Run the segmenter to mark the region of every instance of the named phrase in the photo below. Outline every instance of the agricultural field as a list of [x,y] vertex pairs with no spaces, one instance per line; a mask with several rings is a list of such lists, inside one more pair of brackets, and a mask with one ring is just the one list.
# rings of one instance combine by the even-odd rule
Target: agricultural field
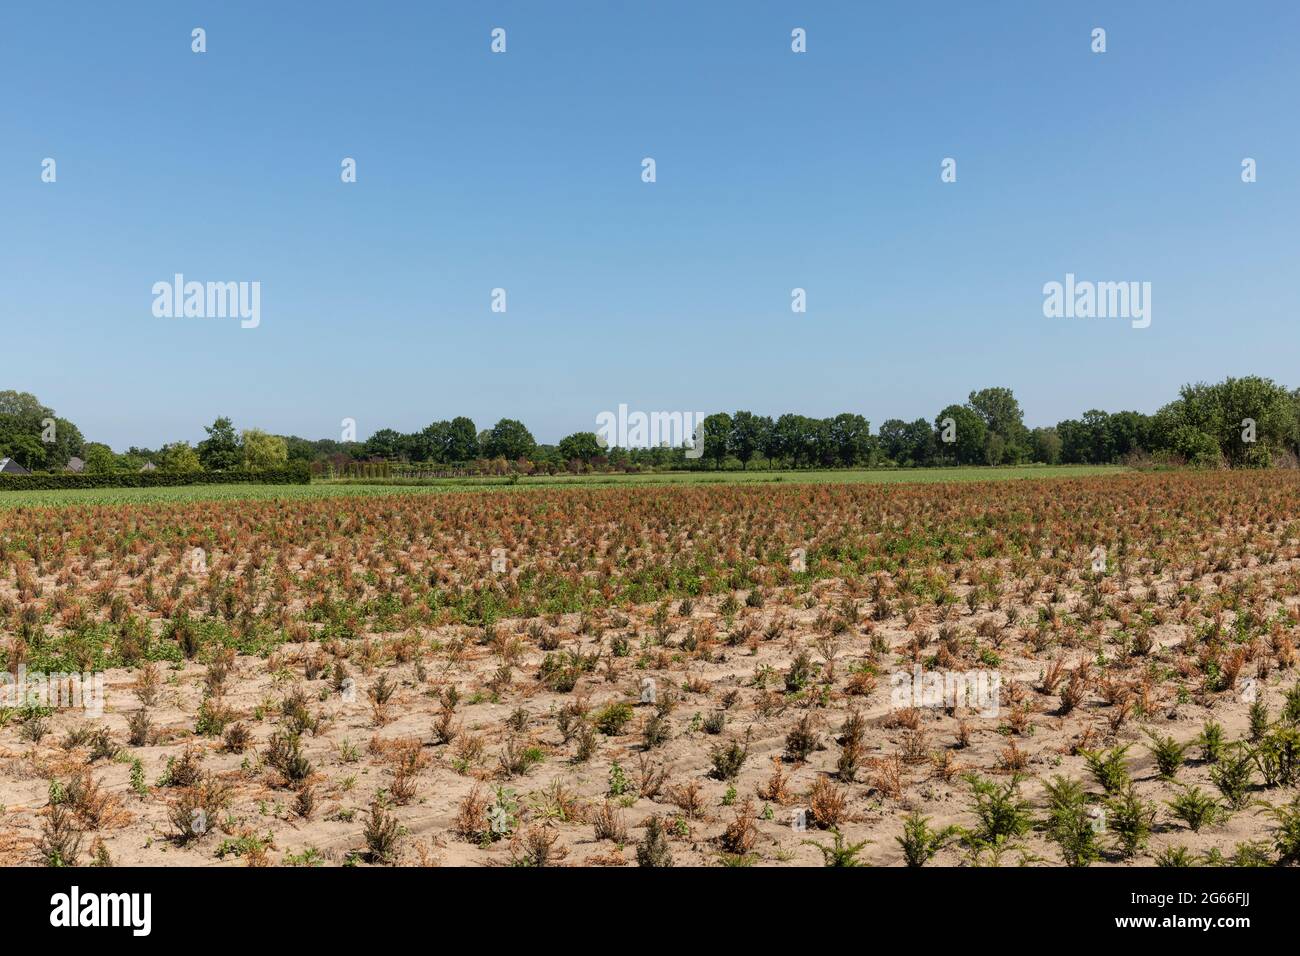
[[1281,471],[1108,474],[989,482],[794,482],[544,487],[522,494],[310,486],[265,497],[233,487],[210,499],[101,499],[0,509],[0,621],[10,677],[103,672],[102,709],[11,697],[0,718],[0,864],[203,865],[1091,865],[1274,864],[1300,861],[1300,698],[1295,645],[1300,626],[1300,473]]
[[527,477],[513,480],[505,477],[473,477],[413,480],[396,479],[318,480],[309,485],[263,484],[192,485],[169,487],[7,491],[0,488],[0,508],[69,505],[101,505],[209,500],[262,500],[433,493],[453,491],[512,490],[570,487],[627,487],[730,484],[837,483],[913,483],[985,481],[1120,474],[1128,470],[1121,466],[1101,465],[1027,466],[873,469],[741,471],[653,473],[626,475],[605,474]]

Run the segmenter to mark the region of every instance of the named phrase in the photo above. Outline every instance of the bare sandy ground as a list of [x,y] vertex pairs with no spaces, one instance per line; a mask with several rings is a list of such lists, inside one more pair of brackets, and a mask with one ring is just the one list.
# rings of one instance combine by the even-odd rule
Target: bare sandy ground
[[[820,865],[832,839],[829,822],[808,811],[816,802],[850,844],[869,841],[857,858],[878,867],[904,863],[897,837],[910,810],[926,814],[932,827],[974,826],[968,771],[1004,784],[1019,767],[1023,792],[1041,818],[1045,779],[1075,777],[1097,798],[1102,793],[1078,749],[1133,744],[1126,758],[1138,794],[1159,807],[1150,845],[1131,861],[1109,854],[1099,865],[1148,865],[1170,845],[1229,854],[1244,841],[1271,845],[1269,816],[1252,806],[1194,834],[1165,805],[1188,784],[1219,795],[1196,746],[1172,783],[1158,776],[1144,730],[1193,742],[1208,719],[1221,723],[1230,742],[1247,734],[1249,678],[1275,718],[1296,677],[1261,648],[1230,691],[1205,692],[1190,678],[1180,645],[1190,628],[1174,621],[1155,628],[1156,645],[1146,657],[1129,658],[1109,630],[1096,641],[1035,651],[1022,627],[1007,626],[1005,610],[922,609],[909,626],[899,615],[872,622],[870,599],[823,581],[808,595],[781,588],[723,615],[720,596],[671,606],[666,618],[650,606],[602,614],[502,621],[491,639],[480,629],[449,627],[342,642],[286,644],[268,658],[237,657],[213,694],[207,664],[160,665],[148,744],[129,746],[131,715],[140,709],[140,669],[108,671],[103,717],[57,709],[39,739],[13,715],[0,732],[0,863],[40,863],[53,781],[66,792],[85,773],[73,818],[77,862],[122,865],[496,865],[545,860],[566,865],[633,865],[647,819],[662,818],[675,865],[713,865],[738,858],[757,865]],[[984,667],[973,649],[997,653],[1001,686],[996,716],[937,707],[900,710],[891,699],[890,674],[934,657],[945,622],[956,654],[948,669]],[[267,762],[271,737],[293,729],[283,701],[298,699],[300,751],[311,767],[304,783],[290,782]],[[540,678],[544,647],[600,657],[569,692],[550,689]],[[591,753],[580,760],[582,720],[572,720],[567,741],[561,714],[580,700],[591,724],[610,703],[632,705],[624,727],[590,734]],[[838,774],[844,720],[854,710],[866,721],[860,765],[851,783]],[[243,724],[249,740],[240,752],[195,729],[205,696],[229,725]],[[1064,674],[1084,664],[1086,691],[1072,711],[1061,715],[1061,685],[1044,690],[1044,673],[1059,658]],[[1001,856],[1000,864],[1062,862],[1057,847],[1034,830]],[[187,754],[211,800],[196,818],[185,785],[166,785]],[[381,820],[395,819],[398,833],[386,853],[374,854],[365,833],[377,795]],[[711,754],[732,742],[748,751],[735,779],[718,779]],[[816,744],[803,760],[790,756],[787,737],[804,718]],[[977,862],[957,839],[934,857],[932,866]],[[786,675],[802,652],[812,667],[803,690],[787,690]],[[436,729],[452,688],[459,698],[444,726],[455,730],[451,742],[440,742]],[[1256,777],[1254,797],[1282,804],[1295,789],[1264,790]],[[109,733],[108,747],[77,739],[78,728]],[[1293,570],[1284,562],[1239,574],[1279,576]],[[508,750],[534,758],[508,771],[500,756]],[[1133,709],[1112,703],[1115,681],[1124,683]],[[187,812],[198,832],[185,839],[175,820]],[[658,712],[660,743],[648,747],[646,731]],[[387,704],[376,707],[375,686],[394,687]],[[1020,607],[1030,622],[1043,601],[1032,599]],[[653,680],[655,703],[643,702],[646,678]],[[491,804],[504,806],[493,831]],[[835,635],[831,614],[848,624]]]

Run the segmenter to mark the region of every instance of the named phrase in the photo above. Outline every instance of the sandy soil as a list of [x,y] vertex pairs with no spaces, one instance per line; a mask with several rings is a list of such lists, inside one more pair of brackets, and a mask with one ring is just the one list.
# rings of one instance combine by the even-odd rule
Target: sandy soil
[[[131,716],[141,709],[140,669],[109,670],[102,718],[63,708],[49,715],[41,739],[14,714],[0,731],[0,863],[40,862],[53,782],[74,792],[70,822],[78,862],[171,865],[503,865],[544,860],[565,865],[632,865],[648,818],[662,818],[675,865],[711,865],[739,858],[758,865],[821,865],[833,821],[849,843],[869,841],[857,858],[878,867],[904,863],[898,838],[908,812],[919,809],[933,828],[975,826],[968,771],[1004,785],[1018,767],[1036,820],[1043,816],[1044,782],[1057,775],[1080,779],[1098,805],[1102,794],[1078,749],[1132,744],[1126,760],[1138,794],[1158,807],[1151,843],[1132,860],[1120,860],[1102,831],[1103,865],[1150,864],[1158,851],[1171,846],[1230,854],[1244,841],[1272,844],[1270,816],[1253,806],[1194,833],[1165,805],[1187,784],[1219,796],[1196,746],[1173,782],[1159,778],[1144,730],[1193,742],[1208,719],[1221,723],[1230,742],[1246,736],[1251,694],[1267,702],[1275,719],[1296,676],[1262,649],[1228,691],[1206,692],[1190,677],[1181,644],[1191,627],[1171,621],[1154,628],[1156,644],[1145,657],[1131,657],[1116,642],[1113,621],[1104,639],[1036,652],[1027,627],[1044,603],[1041,595],[1018,604],[1019,625],[1007,627],[1007,607],[977,609],[920,607],[909,626],[898,614],[873,622],[871,598],[824,580],[809,595],[782,588],[766,594],[761,606],[722,607],[723,596],[672,605],[655,620],[656,607],[500,622],[491,638],[482,629],[444,627],[337,643],[284,645],[268,658],[236,657],[220,681],[221,664],[159,665],[147,745],[129,746]],[[996,717],[968,708],[898,708],[891,698],[890,674],[933,659],[947,645],[950,671],[984,667],[1002,678]],[[544,657],[559,650],[600,656],[571,691],[554,690],[539,678]],[[613,732],[594,731],[590,755],[579,759],[583,720],[560,718],[578,700],[592,725],[607,705],[628,702],[632,718]],[[288,781],[268,760],[272,737],[294,730],[311,771],[303,782]],[[842,726],[852,710],[865,718],[861,757],[852,783],[837,774]],[[999,863],[1061,863],[1057,847],[1038,829],[1013,842]],[[205,698],[224,724],[248,729],[243,749],[195,731]],[[376,854],[365,833],[379,794],[378,823],[391,817],[401,827],[392,843]],[[735,779],[718,779],[711,753],[734,742],[748,751]],[[1207,591],[1240,577],[1270,580],[1294,573],[1295,561],[1200,581]],[[803,718],[818,743],[801,761],[788,753],[787,737]],[[956,838],[936,854],[931,865],[971,864],[977,858]],[[787,690],[787,673],[802,652],[812,667],[803,689]],[[1264,789],[1256,773],[1252,797],[1276,804],[1292,799],[1295,788]],[[1062,715],[1061,690],[1079,665],[1081,699]],[[440,743],[436,728],[454,687],[453,740]],[[510,806],[493,833],[490,811],[501,787],[515,792]],[[537,761],[508,771],[500,757],[510,749]],[[645,733],[658,712],[662,742],[648,748]],[[1044,689],[1045,671],[1060,658],[1064,677]],[[108,746],[75,735],[108,729]],[[178,814],[200,832],[187,839],[176,824]],[[375,687],[394,687],[387,704],[377,705]],[[617,838],[597,839],[601,814]],[[187,751],[200,778],[184,779]],[[1123,604],[1124,596],[1111,582],[1106,599]],[[644,702],[646,678],[653,680],[655,703]],[[1082,600],[1076,587],[1064,605]],[[725,714],[721,732],[709,720]]]

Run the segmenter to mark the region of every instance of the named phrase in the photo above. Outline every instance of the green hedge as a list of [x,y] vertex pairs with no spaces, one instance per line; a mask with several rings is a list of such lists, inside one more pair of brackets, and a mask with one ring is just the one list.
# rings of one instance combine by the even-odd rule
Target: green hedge
[[97,474],[71,473],[16,475],[0,475],[0,491],[8,490],[21,491],[93,488],[119,488],[177,486],[223,484],[309,484],[311,479],[309,467],[306,462],[297,461],[281,468],[253,471],[193,472],[121,472]]

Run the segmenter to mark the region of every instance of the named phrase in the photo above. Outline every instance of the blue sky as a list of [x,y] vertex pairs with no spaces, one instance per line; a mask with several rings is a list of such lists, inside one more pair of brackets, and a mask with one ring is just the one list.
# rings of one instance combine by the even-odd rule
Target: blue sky
[[[964,2],[462,2],[288,3],[168,2],[6,4],[0,11],[0,279],[0,387],[28,390],[114,448],[198,439],[217,414],[276,432],[338,438],[340,419],[355,418],[362,438],[380,426],[409,430],[464,413],[484,428],[502,416],[522,418],[541,442],[593,427],[600,410],[861,412],[872,421],[928,416],[984,385],[1012,386],[1033,426],[1096,408],[1155,410],[1185,382],[1254,372],[1300,386],[1296,222],[1300,196],[1300,8],[1295,4]],[[262,283],[261,326],[242,330],[236,320],[154,318],[151,287],[179,271],[189,279]],[[1043,318],[1041,286],[1070,272],[1084,279],[1152,282],[1152,322]],[[491,28],[507,29],[507,54],[489,52]],[[807,288],[808,313],[790,312],[791,288]],[[790,52],[791,28],[807,29],[808,53]],[[940,183],[942,158],[957,158],[958,182]],[[508,313],[489,311],[492,288],[507,289]],[[342,158],[357,159],[358,183],[340,182]],[[1107,53],[1090,52],[1090,31],[1107,29]],[[1245,156],[1257,159],[1259,182],[1240,182]],[[192,54],[190,31],[206,28],[208,52]],[[644,156],[656,158],[658,182],[640,181]],[[57,160],[57,183],[40,182],[43,158]]]

